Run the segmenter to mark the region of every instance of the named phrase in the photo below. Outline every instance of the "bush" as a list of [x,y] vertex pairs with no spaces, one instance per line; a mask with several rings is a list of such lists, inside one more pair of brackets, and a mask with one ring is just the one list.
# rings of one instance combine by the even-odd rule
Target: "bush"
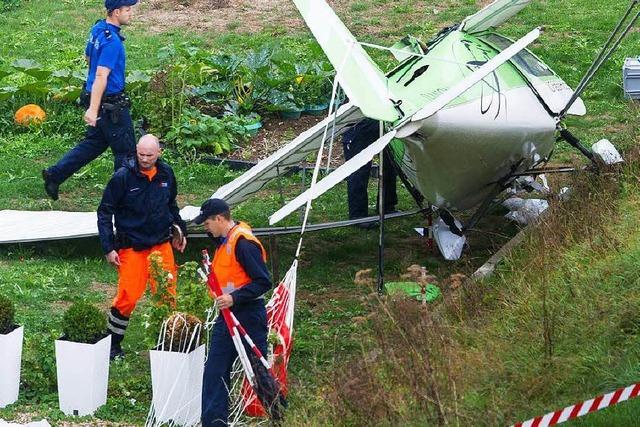
[[6,334],[10,332],[15,324],[14,319],[15,313],[15,309],[14,305],[11,300],[4,296],[0,295],[0,334]]
[[63,320],[63,332],[67,340],[80,343],[95,343],[106,334],[107,324],[105,314],[94,306],[90,304],[82,302],[77,302],[70,307],[65,314]]

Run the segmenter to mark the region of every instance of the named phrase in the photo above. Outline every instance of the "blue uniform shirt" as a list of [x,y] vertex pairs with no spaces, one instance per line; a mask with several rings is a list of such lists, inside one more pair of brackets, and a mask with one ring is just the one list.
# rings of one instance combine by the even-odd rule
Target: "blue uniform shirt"
[[111,71],[108,77],[105,95],[113,95],[123,92],[125,87],[125,64],[126,66],[125,50],[123,42],[124,38],[120,34],[120,27],[108,23],[104,20],[100,20],[95,24],[91,30],[85,51],[85,53],[89,58],[89,70],[87,79],[86,90],[90,92],[96,76],[97,66],[108,67]]

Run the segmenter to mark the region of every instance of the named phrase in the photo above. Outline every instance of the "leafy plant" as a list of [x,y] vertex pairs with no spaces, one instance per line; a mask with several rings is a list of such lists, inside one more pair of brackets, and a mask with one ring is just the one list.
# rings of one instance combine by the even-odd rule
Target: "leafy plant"
[[76,302],[67,310],[63,318],[63,332],[67,340],[80,343],[95,343],[106,334],[107,323],[105,314],[93,305],[85,302]]
[[[156,291],[149,296],[150,303],[144,312],[145,342],[150,349],[156,347],[163,322],[178,313],[183,319],[181,320],[174,318],[175,322],[169,322],[168,327],[169,340],[165,337],[161,342],[170,343],[175,341],[176,345],[171,345],[172,350],[181,348],[185,348],[183,339],[190,335],[185,334],[185,326],[191,331],[201,319],[206,319],[208,311],[212,304],[205,285],[201,283],[196,272],[198,265],[194,262],[188,262],[180,267],[178,287],[175,297],[171,290],[171,281],[169,275],[162,267],[162,258],[159,252],[154,252],[149,256],[151,277],[156,281]],[[171,339],[175,334],[175,339]]]
[[164,270],[162,256],[159,251],[154,251],[149,255],[150,269],[150,275],[155,284],[155,291],[150,292],[146,291],[150,304],[144,314],[145,340],[146,346],[153,349],[156,345],[158,336],[162,322],[168,317],[175,307],[175,297],[171,290],[171,281],[173,278],[170,273]]
[[5,296],[0,295],[0,334],[7,334],[11,331],[15,324],[14,318],[15,314],[15,308],[13,302]]
[[227,115],[220,118],[214,117],[204,114],[193,108],[189,108],[184,111],[180,121],[166,134],[166,140],[174,144],[178,149],[183,148],[189,149],[194,148],[199,151],[203,151],[210,152],[217,155],[230,151],[241,143],[247,140],[249,136],[247,131],[244,127],[243,119],[233,115]]

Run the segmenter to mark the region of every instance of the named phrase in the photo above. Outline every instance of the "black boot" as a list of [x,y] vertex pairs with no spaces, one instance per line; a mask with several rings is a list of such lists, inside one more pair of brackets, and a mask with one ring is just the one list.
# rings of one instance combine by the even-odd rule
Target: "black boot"
[[122,315],[116,308],[112,307],[109,313],[108,320],[108,330],[111,335],[111,343],[110,360],[113,360],[117,358],[123,358],[125,354],[121,347],[121,343],[124,338],[124,335],[130,319]]
[[44,188],[46,193],[50,198],[54,200],[58,200],[59,196],[58,191],[59,193],[59,184],[55,182],[50,174],[47,169],[42,169],[42,177],[44,181]]

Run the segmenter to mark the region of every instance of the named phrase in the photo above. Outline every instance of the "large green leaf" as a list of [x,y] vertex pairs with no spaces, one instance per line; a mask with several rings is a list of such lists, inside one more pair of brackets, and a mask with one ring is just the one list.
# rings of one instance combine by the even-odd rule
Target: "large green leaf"
[[39,80],[44,80],[48,78],[52,73],[51,71],[43,69],[41,65],[35,61],[28,59],[19,59],[14,61],[11,65],[16,70],[24,72],[26,74],[36,78]]
[[0,100],[6,100],[11,98],[14,94],[18,92],[18,88],[16,87],[11,86],[7,87],[4,87],[0,88]]
[[127,90],[132,91],[138,89],[147,85],[151,80],[150,76],[144,72],[137,70],[128,74],[126,81],[127,83]]
[[30,95],[45,95],[49,93],[49,90],[45,82],[37,81],[38,82],[29,83],[21,86],[19,89],[20,92]]
[[75,86],[68,86],[61,89],[54,97],[54,99],[68,102],[72,102],[78,99],[80,95],[82,88]]
[[0,80],[4,79],[3,78],[12,74],[12,72],[4,70],[0,70]]

